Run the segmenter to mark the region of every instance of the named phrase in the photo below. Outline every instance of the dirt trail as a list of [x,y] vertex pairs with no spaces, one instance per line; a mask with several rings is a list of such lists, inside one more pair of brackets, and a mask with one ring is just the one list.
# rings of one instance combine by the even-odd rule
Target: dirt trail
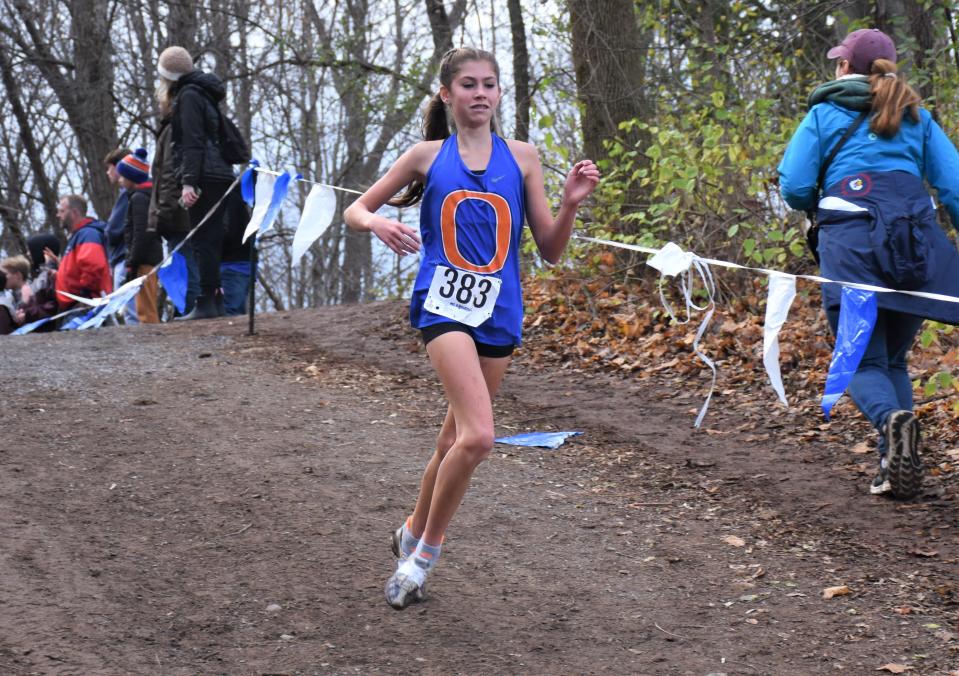
[[[0,369],[6,388],[0,468],[0,674],[95,674],[552,673],[693,674],[871,673],[889,662],[911,666],[915,674],[946,674],[958,668],[959,516],[955,485],[940,483],[915,502],[904,504],[869,497],[863,459],[844,448],[797,442],[798,432],[820,421],[786,417],[776,408],[758,432],[742,433],[736,411],[715,400],[706,433],[691,430],[695,398],[603,374],[531,367],[520,352],[496,404],[498,433],[569,428],[585,432],[557,451],[498,446],[479,472],[449,535],[443,561],[431,579],[428,602],[397,613],[384,604],[382,586],[392,569],[386,536],[407,514],[444,409],[442,394],[399,304],[382,303],[261,317],[258,336],[246,337],[244,324],[225,320],[5,339]],[[852,593],[825,601],[822,589],[845,584]]]

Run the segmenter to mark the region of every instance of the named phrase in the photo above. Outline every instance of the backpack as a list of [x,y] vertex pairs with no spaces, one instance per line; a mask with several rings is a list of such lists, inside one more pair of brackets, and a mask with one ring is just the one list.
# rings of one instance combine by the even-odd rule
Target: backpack
[[249,146],[235,123],[223,111],[218,109],[219,116],[218,133],[218,143],[223,159],[230,164],[246,164],[253,158]]
[[[223,159],[229,164],[246,164],[253,158],[248,144],[237,126],[230,117],[226,115],[213,98],[205,89],[194,84],[186,85],[198,90],[211,101],[218,114],[217,146]],[[178,98],[182,91],[177,93]]]

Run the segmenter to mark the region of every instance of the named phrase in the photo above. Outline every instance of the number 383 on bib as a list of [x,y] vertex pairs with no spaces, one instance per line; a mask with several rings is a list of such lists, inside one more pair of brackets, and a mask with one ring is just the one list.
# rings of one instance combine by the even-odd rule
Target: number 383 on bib
[[[444,200],[441,213],[442,223],[442,238],[445,257],[455,268],[439,266],[435,270],[425,305],[427,310],[476,328],[492,315],[501,286],[501,279],[487,275],[502,270],[508,256],[511,238],[512,221],[508,203],[502,196],[492,193],[459,190],[451,193]],[[487,203],[493,210],[495,217],[496,249],[490,261],[484,265],[479,265],[466,259],[459,250],[457,243],[456,211],[461,202],[470,199],[480,200]]]

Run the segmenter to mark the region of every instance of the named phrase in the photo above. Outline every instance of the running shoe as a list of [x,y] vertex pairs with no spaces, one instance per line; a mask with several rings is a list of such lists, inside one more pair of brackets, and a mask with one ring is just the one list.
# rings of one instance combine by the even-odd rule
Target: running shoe
[[887,476],[888,473],[887,468],[888,463],[886,457],[882,456],[880,460],[879,472],[873,480],[870,489],[870,493],[874,495],[878,495],[891,492],[892,488]]
[[390,544],[391,551],[394,557],[401,560],[405,558],[402,553],[401,546],[403,532],[404,526],[402,526],[391,533]]
[[413,603],[421,602],[424,598],[424,590],[426,577],[428,571],[416,564],[411,557],[402,561],[394,574],[390,577],[385,586],[385,594],[387,601],[394,609],[401,610]]
[[886,471],[886,475],[893,496],[902,499],[912,498],[920,492],[922,483],[923,465],[919,452],[920,442],[920,430],[918,421],[911,411],[899,410],[890,414],[886,424],[887,454],[888,461]]

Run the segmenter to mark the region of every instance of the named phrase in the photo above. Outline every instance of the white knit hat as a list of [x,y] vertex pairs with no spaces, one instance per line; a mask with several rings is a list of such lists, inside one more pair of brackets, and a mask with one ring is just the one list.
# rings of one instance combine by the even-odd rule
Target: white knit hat
[[182,47],[178,46],[172,46],[167,48],[160,54],[158,62],[158,71],[160,75],[169,80],[176,81],[183,75],[190,73],[194,70],[193,60],[188,51]]

